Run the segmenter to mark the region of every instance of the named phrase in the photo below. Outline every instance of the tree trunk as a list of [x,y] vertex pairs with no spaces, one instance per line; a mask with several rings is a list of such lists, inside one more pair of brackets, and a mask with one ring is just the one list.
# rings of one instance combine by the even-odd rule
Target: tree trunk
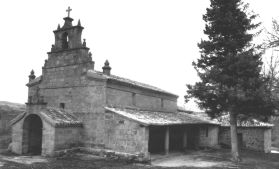
[[236,112],[235,114],[232,110],[230,113],[230,123],[231,139],[231,146],[232,160],[235,162],[240,162],[241,160],[239,152],[238,144],[237,131],[237,117]]

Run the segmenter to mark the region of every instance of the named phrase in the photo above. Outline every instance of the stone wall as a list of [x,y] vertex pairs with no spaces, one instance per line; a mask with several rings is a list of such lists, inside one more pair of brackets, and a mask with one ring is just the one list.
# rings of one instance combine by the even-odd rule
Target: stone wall
[[17,123],[15,123],[12,127],[12,150],[13,152],[18,154],[22,154],[22,143],[23,127],[23,120],[22,120]]
[[28,105],[27,108],[27,114],[20,120],[14,124],[12,126],[12,142],[13,142],[12,146],[12,150],[14,153],[21,154],[27,153],[27,148],[26,138],[23,137],[28,137],[24,128],[25,119],[30,115],[35,114],[39,116],[42,121],[42,155],[52,155],[54,151],[54,150],[55,128],[45,121],[43,119],[39,113],[41,109],[45,108],[45,105]]
[[202,125],[201,127],[200,125],[199,140],[199,146],[204,147],[213,147],[218,145],[218,140],[219,126],[213,125]]
[[81,141],[82,140],[81,136],[82,132],[80,127],[69,127],[65,128],[56,128],[55,131],[55,145],[54,147],[55,151],[63,149],[67,149],[75,147],[79,147],[82,146]]
[[271,144],[272,146],[271,137],[272,137],[271,134],[271,129],[267,129],[266,131],[265,129],[264,136],[264,149],[265,153],[270,153],[271,151]]
[[[12,126],[12,143],[13,141],[12,147],[12,151],[17,154],[22,154],[27,153],[28,147],[27,148],[28,145],[25,137],[29,137],[27,136],[25,136],[27,131],[26,132],[23,126],[24,126],[25,119],[29,116],[27,115],[34,114],[32,113],[28,113],[25,117],[16,123]],[[54,150],[54,146],[55,130],[50,124],[46,122],[41,118],[43,126],[42,133],[42,155],[52,155]]]
[[168,97],[163,94],[159,94],[151,92],[144,92],[144,90],[139,90],[132,87],[128,88],[119,85],[119,86],[115,85],[111,86],[111,84],[108,84],[108,87],[106,91],[106,101],[107,105],[110,105],[120,107],[134,107],[146,110],[161,111],[176,112],[177,108],[176,98]]
[[[245,128],[241,127],[243,128],[238,128],[238,135],[242,135],[242,148],[247,149],[265,152],[267,153],[270,152],[270,146],[271,134],[269,134],[271,131],[272,130],[268,128],[254,127],[247,127]],[[222,145],[230,146],[231,145],[230,128],[228,127],[222,127],[220,128],[219,139],[219,143]]]
[[12,112],[0,111],[0,151],[7,149],[9,144],[10,144],[12,140],[11,137],[11,132],[10,121],[14,118],[20,113],[23,113],[21,112]]
[[278,115],[276,116],[272,116],[270,120],[270,122],[274,125],[272,129],[272,146],[277,147],[279,148],[279,117]]
[[[84,144],[85,146],[94,147],[99,147],[104,145],[104,122],[103,118],[105,102],[106,82],[104,79],[98,77],[91,79],[88,76],[87,71],[93,68],[93,62],[90,61],[87,50],[83,49],[79,50],[72,50],[59,53],[51,53],[43,68],[43,75],[41,83],[29,87],[29,97],[32,97],[31,102],[32,107],[32,102],[36,104],[39,101],[46,103],[50,107],[64,108],[72,112],[83,122],[84,130],[82,133]],[[40,100],[37,98],[44,98]]]
[[[39,113],[41,109],[44,109],[45,105],[29,105],[27,108],[27,112],[28,112],[23,118],[14,124],[13,123],[12,130],[12,141],[13,139],[12,151],[18,154],[24,154],[28,152],[28,128],[23,127],[25,122],[26,124],[26,118],[30,115],[34,114],[39,116],[42,121],[42,155],[54,155],[54,152],[58,150],[81,146],[80,141],[81,143],[82,128],[80,127],[73,127],[57,128],[53,125],[46,121],[45,120]],[[24,125],[27,126],[29,125]]]
[[48,123],[44,121],[43,122],[43,127],[42,144],[42,155],[50,155],[50,156],[54,154],[55,148],[55,128]]
[[82,142],[85,147],[94,148],[104,148],[105,134],[105,133],[104,112],[95,113],[89,112],[87,113],[75,113],[76,116],[83,121],[82,140]]
[[148,128],[143,126],[136,122],[123,117],[113,113],[107,111],[105,115],[105,120],[106,128],[105,132],[106,136],[106,148],[111,149],[115,151],[124,152],[134,154],[143,154],[148,157],[148,141],[149,135]]

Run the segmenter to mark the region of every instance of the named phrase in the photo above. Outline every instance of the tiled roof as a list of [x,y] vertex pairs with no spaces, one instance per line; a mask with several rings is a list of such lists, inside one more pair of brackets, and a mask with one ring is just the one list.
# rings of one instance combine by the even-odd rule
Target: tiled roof
[[[47,122],[49,123],[55,127],[80,127],[82,126],[82,122],[77,119],[72,113],[57,108],[47,107],[47,108],[42,110],[38,112],[40,116],[41,117]],[[10,124],[13,125],[24,117],[28,115],[29,114],[25,112],[20,114],[11,121]]]
[[40,112],[40,113],[46,120],[50,120],[48,121],[56,126],[54,127],[70,127],[75,126],[79,127],[82,126],[82,122],[77,119],[79,118],[76,117],[70,112],[60,109],[56,108],[48,107]]
[[151,90],[159,92],[164,93],[178,97],[178,96],[174,94],[169,92],[153,86],[139,82],[135,81],[125,78],[114,75],[108,75],[104,74],[101,72],[93,70],[87,70],[91,73],[94,73],[100,75],[98,76],[102,76],[109,80],[112,80],[124,83],[138,87]]
[[119,108],[105,107],[105,109],[109,111],[125,117],[132,120],[136,121],[144,125],[156,125],[160,126],[167,125],[191,124],[213,124],[217,125],[219,124],[215,121],[203,119],[186,113],[176,112],[165,112],[149,111],[133,109],[123,108]]
[[[259,121],[255,119],[250,119],[248,120],[242,121],[238,120],[237,122],[237,126],[240,127],[269,127],[267,128],[273,127],[273,124],[268,123]],[[219,116],[218,120],[221,124],[221,126],[228,127],[230,126],[230,122],[229,115],[225,115],[220,117]]]

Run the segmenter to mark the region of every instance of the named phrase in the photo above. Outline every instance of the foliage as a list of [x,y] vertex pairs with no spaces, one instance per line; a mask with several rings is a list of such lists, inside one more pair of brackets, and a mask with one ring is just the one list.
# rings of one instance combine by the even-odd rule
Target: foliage
[[197,72],[201,80],[193,85],[187,85],[188,89],[187,94],[185,97],[186,101],[192,97],[196,98],[199,106],[204,109],[210,116],[214,117],[222,115],[222,113],[232,112],[243,115],[240,117],[262,117],[270,115],[273,111],[274,107],[270,93],[267,89],[267,79],[261,73],[262,63],[261,58],[262,52],[258,51],[258,46],[253,45],[252,42],[255,33],[250,33],[254,30],[261,24],[253,22],[257,15],[253,14],[249,15],[247,14],[248,5],[241,2],[241,0],[211,0],[211,4],[203,18],[206,23],[204,32],[209,38],[202,41],[197,45],[200,49],[201,56],[193,65]]

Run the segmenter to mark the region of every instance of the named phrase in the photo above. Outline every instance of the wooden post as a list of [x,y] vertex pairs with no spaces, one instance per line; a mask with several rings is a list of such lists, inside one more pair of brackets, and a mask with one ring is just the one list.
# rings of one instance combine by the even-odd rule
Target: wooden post
[[165,154],[168,154],[169,152],[169,128],[167,125],[166,129],[165,138]]

